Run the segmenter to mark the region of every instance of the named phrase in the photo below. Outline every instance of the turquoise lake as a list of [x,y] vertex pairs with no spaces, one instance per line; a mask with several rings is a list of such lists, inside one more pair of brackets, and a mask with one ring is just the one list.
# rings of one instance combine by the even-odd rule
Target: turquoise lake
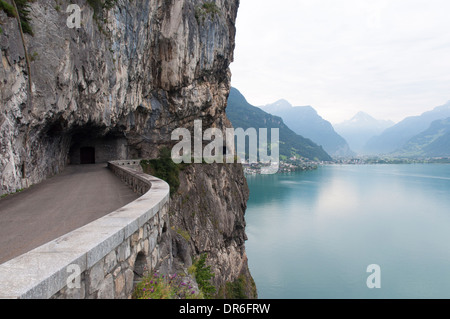
[[[321,299],[398,298],[407,299],[450,298],[450,165],[428,164],[406,165],[333,165],[320,167],[314,171],[269,175],[246,176],[251,193],[246,214],[248,240],[246,244],[250,270],[257,286],[259,299]],[[373,264],[379,265],[381,288],[369,289],[366,282],[371,273],[367,272],[367,267]]]

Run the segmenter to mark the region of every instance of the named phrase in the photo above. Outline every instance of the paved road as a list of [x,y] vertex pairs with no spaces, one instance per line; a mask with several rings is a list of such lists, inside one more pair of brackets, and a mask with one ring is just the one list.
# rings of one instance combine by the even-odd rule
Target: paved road
[[136,194],[108,169],[105,163],[104,164],[88,165],[69,166],[60,174],[28,189],[20,193],[12,195],[0,200],[0,264],[29,251],[110,213],[138,198]]

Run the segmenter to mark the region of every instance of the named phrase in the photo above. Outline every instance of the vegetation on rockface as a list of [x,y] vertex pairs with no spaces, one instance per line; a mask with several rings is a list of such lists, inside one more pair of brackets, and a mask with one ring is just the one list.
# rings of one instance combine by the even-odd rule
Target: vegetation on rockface
[[203,254],[189,269],[190,275],[195,277],[195,283],[191,281],[190,277],[182,275],[175,274],[167,276],[163,275],[155,274],[145,277],[135,288],[133,295],[133,299],[209,299],[214,297],[215,292],[215,288],[211,283],[211,279],[215,275],[210,271],[210,266],[206,266],[206,261],[207,255]]
[[256,285],[252,277],[248,278],[244,275],[240,275],[235,281],[226,283],[225,286],[220,288],[216,298],[223,299],[249,299],[249,296],[257,298],[257,290]]
[[211,284],[211,279],[215,276],[211,271],[211,266],[207,266],[206,263],[207,253],[203,253],[193,264],[189,269],[190,273],[194,274],[195,278],[200,290],[203,294],[205,298],[210,299],[214,297],[216,290],[215,286]]
[[94,11],[94,15],[99,16],[104,9],[108,10],[112,8],[116,5],[117,1],[118,0],[87,0],[88,4],[92,7]]
[[167,276],[156,274],[154,274],[145,278],[136,286],[132,296],[135,299],[203,299],[203,296],[201,292],[197,291],[191,282],[183,277],[176,274]]
[[107,33],[103,27],[101,22],[105,23],[107,21],[106,20],[103,15],[105,10],[107,11],[111,9],[117,4],[117,0],[87,0],[88,3],[92,8],[94,12],[93,19],[96,21],[98,28],[99,31],[104,34],[107,35]]
[[197,6],[195,10],[195,17],[198,23],[204,23],[207,17],[210,16],[214,17],[219,14],[221,12],[219,8],[214,1],[206,1],[201,5]]
[[7,2],[3,0],[0,0],[0,9],[1,9],[10,17],[15,17],[16,15],[15,11],[14,6],[13,6]]
[[[32,0],[10,0],[15,2],[20,20],[21,25],[23,32],[28,34],[33,35],[33,31],[30,22],[29,14],[30,12],[29,3],[34,1]],[[0,9],[4,11],[9,17],[17,17],[17,14],[14,5],[10,4],[5,0],[0,0]]]
[[185,167],[184,164],[178,164],[174,163],[171,157],[171,152],[169,148],[164,148],[160,150],[159,159],[144,160],[140,162],[144,172],[150,175],[154,176],[167,182],[170,187],[170,191],[171,195],[177,192],[180,185],[179,175],[180,171]]
[[191,239],[191,237],[189,233],[185,230],[178,228],[176,230],[174,226],[172,226],[172,230],[176,231],[180,236],[182,236],[188,243]]

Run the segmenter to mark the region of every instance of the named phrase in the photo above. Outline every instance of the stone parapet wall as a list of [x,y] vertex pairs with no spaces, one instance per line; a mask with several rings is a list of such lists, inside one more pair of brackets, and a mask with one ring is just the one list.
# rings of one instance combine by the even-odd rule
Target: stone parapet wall
[[134,192],[138,194],[143,195],[148,192],[152,185],[149,179],[149,175],[143,173],[140,164],[140,160],[125,160],[121,161],[108,162],[108,166],[114,173],[117,176],[125,183],[132,188]]

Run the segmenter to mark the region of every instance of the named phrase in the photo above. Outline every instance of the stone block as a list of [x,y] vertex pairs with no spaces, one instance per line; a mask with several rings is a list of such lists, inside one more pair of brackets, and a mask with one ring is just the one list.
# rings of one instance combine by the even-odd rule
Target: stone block
[[114,283],[113,276],[110,274],[106,276],[106,277],[100,284],[98,288],[97,298],[100,299],[113,299],[115,298],[114,291],[115,293],[114,287]]
[[125,295],[125,289],[124,291],[125,285],[125,277],[123,273],[120,273],[114,281],[115,293],[115,297],[118,298],[123,298]]
[[88,273],[88,290],[89,294],[93,294],[96,290],[98,290],[105,277],[104,266],[104,261],[102,260],[92,267]]
[[145,239],[143,243],[143,252],[147,257],[150,253],[149,248],[150,247],[149,244],[149,240],[147,239]]
[[72,289],[66,288],[64,295],[64,298],[67,299],[85,299],[86,293],[86,288],[85,281],[82,281],[80,287],[78,288],[70,288]]
[[118,261],[121,262],[125,261],[126,260],[130,257],[131,253],[130,241],[129,240],[125,240],[118,248]]
[[159,258],[159,250],[157,246],[152,252],[151,257],[151,268],[154,269],[155,269],[157,264],[158,264]]
[[134,274],[132,270],[131,269],[127,269],[124,274],[125,278],[125,285],[126,283],[125,289],[125,293],[127,297],[131,297],[134,287]]
[[116,268],[113,273],[114,278],[115,278],[121,273],[122,269],[123,268],[119,266],[119,267]]
[[105,261],[104,263],[105,267],[104,271],[106,272],[104,273],[110,273],[113,268],[116,267],[117,263],[117,256],[115,250],[113,250],[105,257]]

